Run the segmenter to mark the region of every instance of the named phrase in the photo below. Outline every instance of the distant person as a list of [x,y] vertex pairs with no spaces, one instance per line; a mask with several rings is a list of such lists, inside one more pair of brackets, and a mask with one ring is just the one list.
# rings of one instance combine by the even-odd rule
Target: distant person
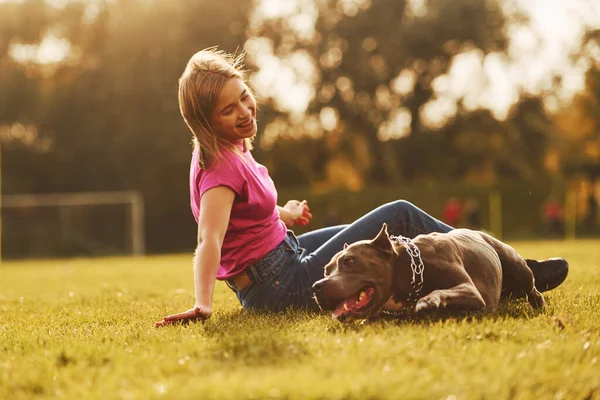
[[562,208],[560,204],[554,197],[550,197],[548,201],[545,203],[544,210],[544,216],[547,232],[550,237],[559,237],[563,235],[563,212]]
[[[312,217],[307,201],[290,200],[282,207],[276,205],[277,192],[266,168],[255,161],[250,151],[257,131],[256,113],[257,105],[252,90],[247,86],[240,60],[211,47],[192,55],[179,82],[179,101],[181,113],[194,137],[190,173],[191,208],[198,225],[197,244],[194,261],[195,305],[186,311],[166,317],[154,325],[161,326],[180,321],[202,320],[211,317],[213,309],[213,294],[216,280],[224,280],[236,294],[244,308],[278,311],[290,307],[318,310],[318,306],[313,299],[312,284],[324,276],[323,268],[345,244],[375,237],[385,221],[391,234],[412,237],[422,233],[451,231],[452,227],[432,217],[407,201],[396,201],[381,206],[348,225],[339,225],[310,232],[297,237],[289,228],[295,225],[307,225]],[[569,266],[561,259],[542,262],[531,261],[536,281],[544,287],[555,287],[563,281]]]
[[462,214],[462,204],[458,198],[452,197],[445,204],[443,208],[442,214],[442,218],[443,222],[449,225],[454,226],[458,226],[461,220]]
[[[587,204],[587,211],[585,220],[588,233],[593,235],[597,233],[598,217],[598,210],[599,206],[593,189],[592,189],[588,195]],[[593,185],[591,187],[593,188]]]
[[464,213],[467,227],[470,229],[479,230],[482,228],[481,208],[477,198],[469,198],[466,203],[464,209]]

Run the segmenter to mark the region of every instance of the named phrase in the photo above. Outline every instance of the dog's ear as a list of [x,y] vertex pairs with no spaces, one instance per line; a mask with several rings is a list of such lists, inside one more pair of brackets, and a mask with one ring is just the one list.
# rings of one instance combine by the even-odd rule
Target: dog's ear
[[349,243],[344,243],[343,249],[345,250],[349,245],[347,244]]
[[387,225],[388,224],[384,223],[380,231],[376,237],[372,240],[371,244],[375,247],[381,250],[393,252],[394,251],[393,246],[388,233],[387,229]]

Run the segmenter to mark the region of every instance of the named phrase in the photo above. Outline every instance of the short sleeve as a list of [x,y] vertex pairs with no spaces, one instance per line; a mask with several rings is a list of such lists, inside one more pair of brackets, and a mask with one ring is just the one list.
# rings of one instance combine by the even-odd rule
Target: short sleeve
[[246,179],[242,169],[241,161],[237,155],[228,152],[212,169],[202,171],[198,184],[200,198],[208,190],[218,186],[225,186],[229,187],[238,195],[245,198]]

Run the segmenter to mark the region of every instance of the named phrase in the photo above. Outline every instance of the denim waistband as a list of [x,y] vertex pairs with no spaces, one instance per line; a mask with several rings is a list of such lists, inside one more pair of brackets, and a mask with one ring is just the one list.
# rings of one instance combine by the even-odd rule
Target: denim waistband
[[[285,260],[286,255],[297,252],[299,245],[298,239],[292,231],[288,229],[286,236],[282,242],[261,259],[255,263],[245,268],[242,273],[246,273],[253,283],[262,282],[265,275],[274,267]],[[227,282],[231,288],[235,290],[232,286],[233,283],[230,278]]]

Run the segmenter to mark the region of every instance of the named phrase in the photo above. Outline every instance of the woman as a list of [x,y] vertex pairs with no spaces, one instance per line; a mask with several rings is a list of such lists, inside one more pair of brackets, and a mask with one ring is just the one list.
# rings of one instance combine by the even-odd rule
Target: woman
[[256,116],[257,104],[252,92],[245,82],[240,59],[212,48],[197,52],[189,61],[179,83],[179,102],[182,116],[195,137],[190,173],[191,208],[198,225],[197,245],[194,260],[195,306],[187,311],[166,317],[155,326],[210,318],[212,311],[212,300],[216,279],[225,280],[246,309],[256,308],[277,311],[292,307],[317,310],[317,305],[312,298],[312,284],[323,276],[323,266],[347,243],[374,238],[384,222],[388,223],[390,234],[412,237],[422,233],[451,231],[451,227],[435,219],[408,202],[398,201],[386,204],[372,211],[351,224],[322,229],[296,237],[289,228],[295,225],[306,225],[312,217],[306,201],[289,201],[282,207],[277,206],[277,192],[266,168],[255,161],[250,151],[257,128]]

